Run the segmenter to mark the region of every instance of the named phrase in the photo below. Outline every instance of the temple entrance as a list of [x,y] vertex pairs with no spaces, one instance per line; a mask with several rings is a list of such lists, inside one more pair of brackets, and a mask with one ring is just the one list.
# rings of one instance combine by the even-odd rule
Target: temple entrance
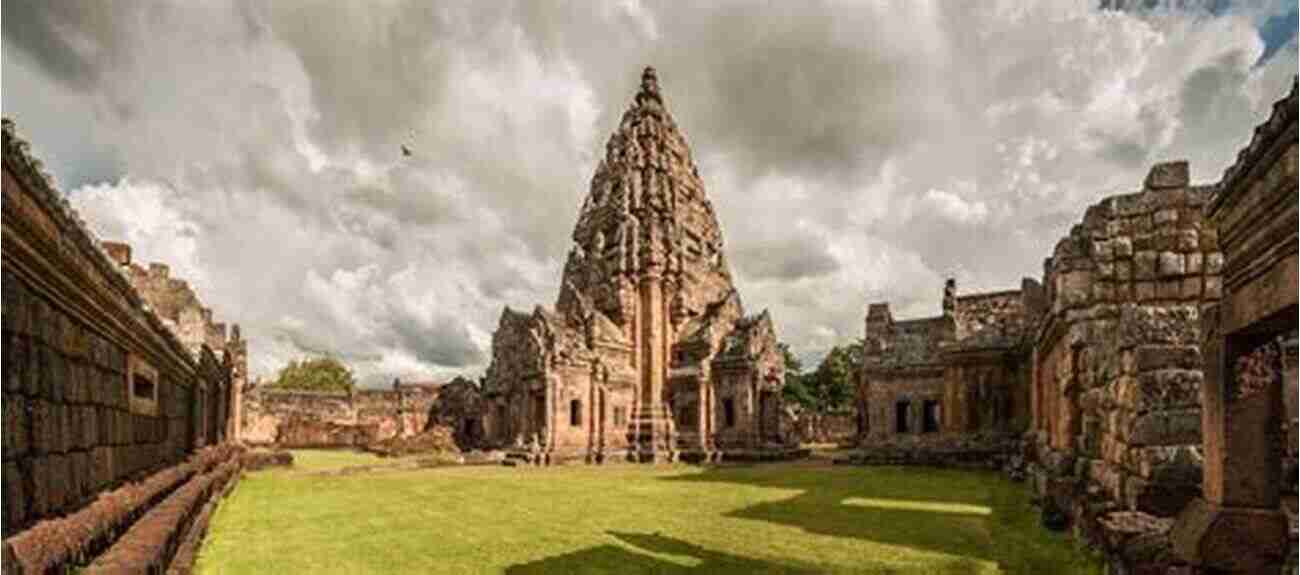
[[532,397],[532,407],[531,430],[533,433],[542,434],[547,425],[546,416],[546,406],[545,397],[537,395]]
[[922,433],[935,433],[940,430],[941,412],[941,403],[937,400],[924,400],[923,407]]
[[895,432],[899,434],[910,433],[910,428],[908,418],[910,407],[910,401],[906,400],[902,400],[897,402],[895,406]]

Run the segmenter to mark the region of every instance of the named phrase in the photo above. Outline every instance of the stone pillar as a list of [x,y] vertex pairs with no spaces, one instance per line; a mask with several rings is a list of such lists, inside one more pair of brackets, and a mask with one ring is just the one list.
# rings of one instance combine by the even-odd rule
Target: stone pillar
[[641,276],[638,287],[639,358],[640,384],[638,408],[635,418],[637,427],[637,459],[643,462],[673,460],[672,446],[668,444],[669,415],[664,410],[664,388],[667,372],[668,335],[666,327],[667,317],[664,298],[663,257],[659,227],[654,217],[647,217],[647,240],[642,246]]

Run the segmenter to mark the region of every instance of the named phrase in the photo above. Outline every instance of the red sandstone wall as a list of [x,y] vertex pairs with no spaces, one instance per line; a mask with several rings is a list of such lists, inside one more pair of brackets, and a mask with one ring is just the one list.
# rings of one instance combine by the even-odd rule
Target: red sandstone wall
[[[229,372],[206,347],[194,357],[145,306],[138,295],[40,171],[6,121],[4,129],[3,206],[3,476],[3,528],[7,537],[39,520],[76,510],[104,491],[151,470],[179,462],[198,446],[223,441],[227,411]],[[157,397],[133,400],[127,384],[132,371],[152,377]]]

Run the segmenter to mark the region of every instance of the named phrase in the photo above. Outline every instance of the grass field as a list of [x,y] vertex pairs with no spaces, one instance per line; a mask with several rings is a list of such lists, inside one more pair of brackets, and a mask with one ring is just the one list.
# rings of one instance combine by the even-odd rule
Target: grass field
[[216,513],[198,565],[201,574],[284,573],[935,573],[1097,574],[1101,570],[1062,536],[1042,531],[1023,487],[994,474],[897,468],[838,467],[783,464],[744,467],[622,466],[522,469],[494,467],[382,470],[342,476],[318,473],[333,467],[375,463],[366,456],[344,452],[298,452],[298,470],[267,470],[247,475]]

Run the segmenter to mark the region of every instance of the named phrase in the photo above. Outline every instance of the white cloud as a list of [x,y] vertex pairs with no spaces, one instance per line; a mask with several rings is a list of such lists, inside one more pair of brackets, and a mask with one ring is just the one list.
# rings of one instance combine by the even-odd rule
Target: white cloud
[[972,225],[981,223],[987,219],[989,211],[984,202],[980,201],[969,202],[952,193],[932,188],[927,191],[922,201],[925,209],[933,209],[942,217],[959,224]]

